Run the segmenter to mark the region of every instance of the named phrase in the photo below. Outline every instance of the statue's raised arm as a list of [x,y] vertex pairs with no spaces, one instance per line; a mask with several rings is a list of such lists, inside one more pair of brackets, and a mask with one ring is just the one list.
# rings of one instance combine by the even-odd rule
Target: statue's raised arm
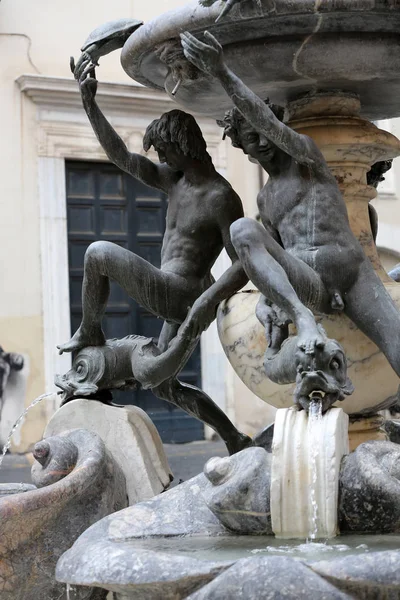
[[257,131],[298,162],[304,164],[313,164],[316,153],[315,147],[309,138],[295,132],[276,117],[268,105],[248,88],[227,66],[224,61],[223,50],[217,39],[208,32],[204,34],[210,44],[205,44],[186,31],[181,37],[182,45],[186,58],[202,71],[217,78],[235,105],[246,119]]
[[84,108],[97,138],[102,147],[110,160],[121,169],[150,186],[168,193],[170,187],[176,179],[174,172],[167,164],[157,164],[142,155],[130,152],[121,138],[104,116],[95,99],[98,84],[95,72],[95,66],[90,57],[75,65],[71,58],[71,69],[78,82]]

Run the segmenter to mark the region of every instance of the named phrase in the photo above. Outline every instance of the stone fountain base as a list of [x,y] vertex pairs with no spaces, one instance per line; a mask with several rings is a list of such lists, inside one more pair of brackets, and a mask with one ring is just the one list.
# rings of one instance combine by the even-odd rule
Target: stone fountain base
[[78,399],[63,406],[53,417],[47,427],[44,440],[36,444],[33,454],[36,460],[32,468],[32,479],[35,485],[7,484],[0,487],[0,596],[2,600],[105,600],[107,591],[99,589],[83,588],[68,595],[66,587],[55,580],[55,566],[58,559],[89,526],[111,513],[139,501],[144,501],[163,491],[169,484],[172,477],[160,438],[155,427],[147,415],[137,407],[116,408],[92,400]]
[[[393,465],[400,462],[400,447],[390,442],[366,442],[344,460],[340,473],[340,488],[338,518],[343,538],[337,538],[333,545],[298,543],[283,546],[272,537],[269,490],[270,486],[271,454],[260,447],[249,448],[229,458],[209,460],[204,473],[157,497],[109,516],[88,529],[58,562],[56,574],[58,580],[76,586],[98,587],[114,592],[118,600],[158,599],[225,600],[242,597],[251,600],[280,597],[284,588],[286,599],[330,598],[334,599],[359,598],[374,600],[381,597],[397,597],[400,593],[400,576],[398,570],[400,536],[347,535],[370,533],[370,513],[377,507],[376,480],[379,476],[379,510],[373,526],[375,533],[400,533],[400,472],[393,471]],[[323,555],[327,556],[336,545],[339,556],[327,561],[319,561]],[[300,562],[291,556],[304,558]]]

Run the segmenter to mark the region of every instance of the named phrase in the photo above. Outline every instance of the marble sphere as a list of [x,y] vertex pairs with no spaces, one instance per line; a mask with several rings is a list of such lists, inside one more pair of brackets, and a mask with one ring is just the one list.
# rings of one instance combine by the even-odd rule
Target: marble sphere
[[[293,405],[293,396],[294,384],[282,385],[271,382],[265,374],[263,364],[267,342],[264,331],[255,314],[255,309],[259,296],[259,292],[252,290],[238,293],[220,305],[217,318],[219,335],[225,352],[236,373],[249,389],[261,399],[277,408],[287,408]],[[374,343],[367,338],[344,314],[331,316],[317,317],[317,321],[322,324],[329,337],[337,340],[344,348],[348,363],[348,374],[355,388],[354,393],[334,405],[341,408],[348,414],[373,414],[392,397],[394,402],[399,383],[397,375]],[[400,307],[400,285],[394,282],[384,284],[397,306]]]

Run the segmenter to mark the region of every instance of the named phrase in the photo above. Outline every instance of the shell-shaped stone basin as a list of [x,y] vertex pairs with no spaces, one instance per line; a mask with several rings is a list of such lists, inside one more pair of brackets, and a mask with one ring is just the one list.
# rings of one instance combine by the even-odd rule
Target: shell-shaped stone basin
[[[185,109],[219,119],[232,104],[218,81],[190,68],[183,54],[179,57],[179,34],[187,30],[201,38],[206,29],[213,33],[223,46],[226,63],[259,96],[282,105],[312,91],[339,90],[358,94],[361,100],[362,116],[374,120],[400,116],[400,36],[400,4],[395,0],[323,0],[298,0],[291,2],[284,0],[261,0],[259,7],[253,0],[236,5],[226,18],[216,24],[215,20],[221,9],[221,3],[217,2],[210,8],[201,7],[197,0],[193,0],[182,7],[162,14],[145,24],[130,36],[122,50],[121,63],[128,75],[148,87],[167,90],[170,95],[175,86],[179,73],[183,74],[183,82],[173,99]],[[163,51],[167,45],[174,54],[172,62]]]
[[[235,371],[248,388],[261,399],[277,408],[287,408],[293,405],[293,393],[294,385],[279,385],[270,381],[265,374],[263,365],[264,355],[267,345],[264,329],[255,316],[255,309],[259,296],[259,292],[252,290],[237,293],[220,305],[217,319],[219,336],[226,355]],[[354,393],[333,406],[341,407],[347,414],[355,414],[373,412],[386,400],[396,394],[399,384],[399,379],[385,357],[373,342],[367,338],[344,314],[317,318],[330,338],[336,339],[344,348],[348,363],[348,374],[355,388]],[[400,306],[400,284],[390,281],[384,285],[399,308]]]

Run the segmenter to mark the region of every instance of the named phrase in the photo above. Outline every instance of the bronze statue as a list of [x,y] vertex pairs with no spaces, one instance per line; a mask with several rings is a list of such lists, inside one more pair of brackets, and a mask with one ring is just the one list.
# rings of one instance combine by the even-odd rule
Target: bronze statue
[[265,103],[246,86],[225,64],[222,47],[208,31],[205,35],[208,44],[201,42],[189,33],[181,34],[183,48],[187,58],[205,73],[218,79],[236,106],[225,116],[225,132],[232,139],[232,143],[258,162],[269,174],[268,181],[257,197],[262,225],[249,218],[238,219],[231,227],[232,241],[246,273],[263,295],[256,314],[266,327],[282,327],[282,319],[275,321],[273,306],[277,306],[297,328],[297,345],[302,352],[297,354],[297,368],[306,370],[307,354],[314,355],[324,351],[326,340],[318,328],[312,312],[329,314],[343,311],[383,352],[396,373],[400,376],[400,313],[377,276],[350,228],[346,207],[336,181],[315,142],[307,136],[297,133],[284,124],[276,108]]
[[[168,194],[169,200],[166,221],[166,227],[161,254],[161,269],[157,268],[132,252],[113,243],[102,241],[92,243],[86,251],[82,294],[83,316],[81,325],[70,341],[59,346],[60,352],[78,350],[87,346],[104,345],[105,339],[101,325],[109,293],[109,280],[114,280],[136,301],[152,313],[165,320],[159,343],[161,350],[166,348],[191,308],[187,326],[194,338],[209,326],[215,316],[217,305],[243,286],[248,280],[231,242],[229,228],[234,221],[243,216],[242,202],[228,182],[215,170],[200,129],[192,116],[179,110],[172,110],[149,124],[142,144],[146,151],[155,146],[161,165],[139,154],[131,153],[101,112],[95,100],[97,85],[93,63],[89,60],[83,60],[75,71],[82,97],[83,105],[98,139],[110,160],[123,170],[148,185]],[[211,274],[211,268],[224,246],[232,261],[232,265],[216,283]]]
[[23,370],[24,362],[24,358],[19,354],[15,353],[11,353],[5,352],[0,345],[0,420],[2,412],[4,400],[4,394],[10,374],[12,370],[17,371]]
[[295,405],[298,409],[304,409],[308,412],[311,401],[321,402],[323,414],[335,403],[344,400],[346,396],[351,395],[354,390],[352,383],[347,374],[347,363],[344,351],[340,344],[335,340],[327,338],[324,329],[319,325],[320,332],[325,338],[324,346],[316,352],[305,354],[299,349],[297,336],[292,336],[286,339],[276,348],[269,347],[265,354],[264,368],[267,376],[271,381],[280,384],[296,383],[293,396]]
[[198,338],[190,339],[186,320],[166,350],[161,352],[154,340],[139,335],[130,335],[120,340],[116,339],[108,340],[103,346],[86,347],[75,356],[71,370],[64,375],[55,377],[55,384],[63,390],[62,404],[77,397],[89,397],[96,398],[99,392],[112,389],[133,389],[140,385],[143,389],[150,389],[158,397],[178,406],[192,416],[204,422],[217,432],[224,441],[230,454],[240,451],[251,444],[251,439],[238,431],[219,407],[201,390],[196,387],[179,381],[176,376],[186,362],[198,342]]

